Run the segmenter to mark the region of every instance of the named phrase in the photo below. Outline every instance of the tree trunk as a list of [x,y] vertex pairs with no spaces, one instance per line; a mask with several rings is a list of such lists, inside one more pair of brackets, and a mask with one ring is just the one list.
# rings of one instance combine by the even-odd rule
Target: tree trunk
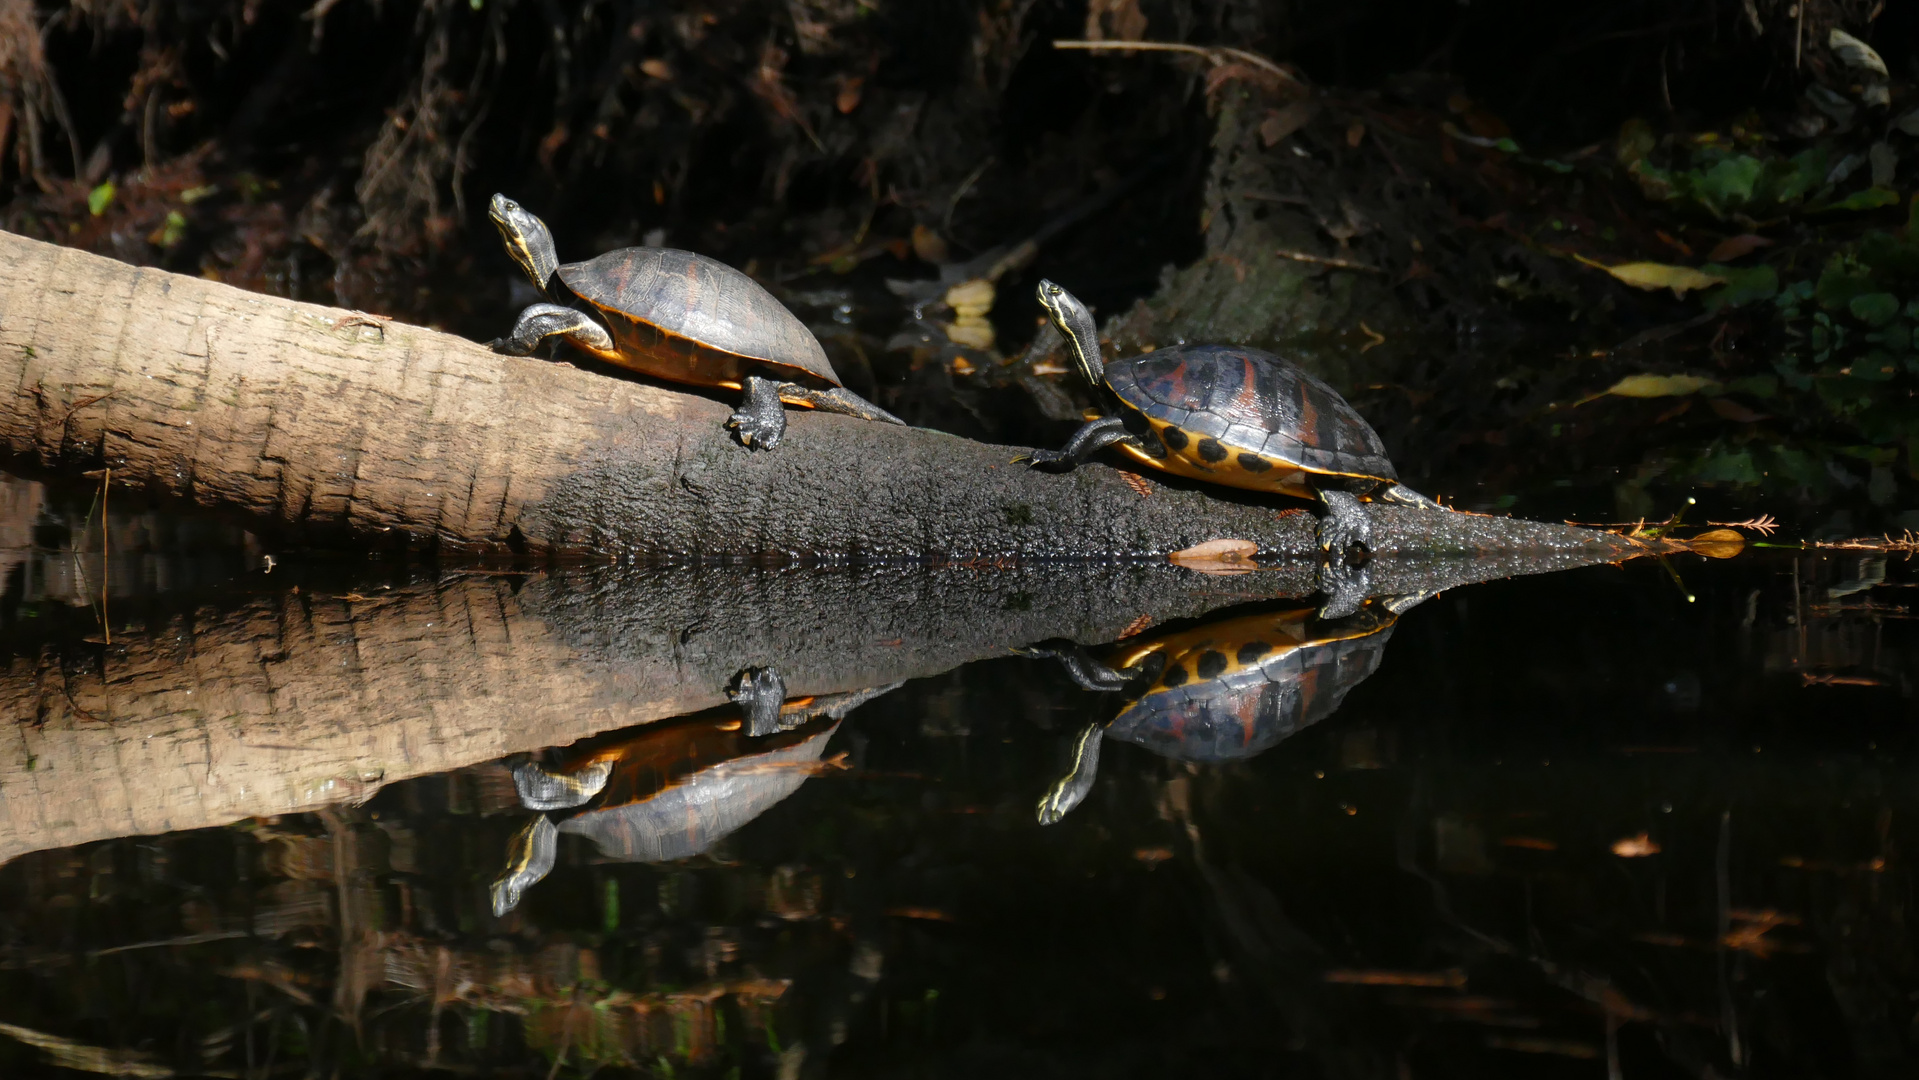
[[[816,561],[1034,559],[1159,555],[1223,536],[1257,541],[1268,557],[1308,556],[1316,549],[1313,517],[1281,512],[1280,500],[1238,499],[1096,465],[1055,476],[1009,464],[1016,451],[928,431],[797,411],[778,451],[747,452],[722,429],[727,403],[544,361],[499,356],[467,340],[378,318],[246,292],[0,233],[0,374],[16,388],[0,408],[0,445],[14,466],[70,475],[109,467],[114,482],[245,516],[254,527],[320,538],[364,540],[394,533],[439,547],[612,555],[787,558]],[[1374,507],[1376,540],[1382,554],[1552,549],[1618,559],[1646,549],[1614,535],[1468,515],[1410,515]]]

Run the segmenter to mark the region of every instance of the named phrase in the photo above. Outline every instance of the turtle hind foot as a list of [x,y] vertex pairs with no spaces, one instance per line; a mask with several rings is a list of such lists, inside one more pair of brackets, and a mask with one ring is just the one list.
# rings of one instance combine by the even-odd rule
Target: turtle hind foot
[[1049,472],[1066,472],[1075,469],[1080,462],[1074,455],[1063,451],[1040,449],[1035,449],[1014,459],[1012,464],[1019,464]]
[[1439,511],[1447,509],[1435,501],[1399,483],[1393,483],[1382,488],[1375,493],[1374,498],[1382,501],[1410,507]]
[[733,431],[740,444],[751,450],[771,451],[779,445],[786,428],[785,412],[775,382],[754,375],[746,379],[746,397],[740,408],[729,417],[724,426]]

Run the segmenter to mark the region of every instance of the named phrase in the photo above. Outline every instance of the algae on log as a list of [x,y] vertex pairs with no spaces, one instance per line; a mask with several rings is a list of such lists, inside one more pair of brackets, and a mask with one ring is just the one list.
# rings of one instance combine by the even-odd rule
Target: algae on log
[[[392,587],[344,588],[311,580],[273,595],[212,596],[185,615],[115,632],[112,642],[39,640],[14,632],[0,675],[0,714],[14,718],[11,747],[0,751],[0,862],[27,851],[117,836],[183,830],[365,797],[384,782],[443,771],[723,704],[731,678],[744,666],[775,666],[794,695],[836,693],[932,675],[1033,642],[1062,637],[1099,645],[1145,627],[1245,602],[1309,595],[1317,584],[1311,567],[1297,562],[1259,573],[1209,576],[1163,563],[1071,567],[750,569],[610,567],[530,577],[460,575]],[[1379,560],[1382,591],[1429,593],[1488,579],[1607,561],[1604,554],[1544,551],[1535,554]]]
[[[793,414],[786,442],[771,454],[745,451],[722,429],[727,403],[538,360],[500,357],[467,340],[379,318],[271,297],[0,234],[0,372],[15,389],[0,405],[0,447],[15,466],[71,475],[109,467],[114,483],[245,515],[257,527],[346,540],[398,533],[443,547],[660,556],[783,556],[829,560],[1067,558],[1156,555],[1225,536],[1256,541],[1269,556],[1307,556],[1315,549],[1312,517],[1154,482],[1136,489],[1119,470],[1093,465],[1062,477],[1010,464],[1015,451],[931,432],[817,414]],[[1409,551],[1554,547],[1624,559],[1644,549],[1619,537],[1559,527],[1440,515],[1409,518],[1376,508],[1383,548]]]

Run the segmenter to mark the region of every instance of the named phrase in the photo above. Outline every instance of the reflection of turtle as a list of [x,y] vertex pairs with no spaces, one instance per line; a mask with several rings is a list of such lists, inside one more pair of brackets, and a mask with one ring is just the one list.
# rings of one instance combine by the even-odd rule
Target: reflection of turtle
[[1074,740],[1071,769],[1040,801],[1038,816],[1043,825],[1057,822],[1090,793],[1103,738],[1123,738],[1167,757],[1198,762],[1221,762],[1251,757],[1337,710],[1347,691],[1374,673],[1401,608],[1373,601],[1352,616],[1332,622],[1318,619],[1311,608],[1292,607],[1261,614],[1232,617],[1123,646],[1106,665],[1071,643],[1025,650],[1030,655],[1057,655],[1075,681],[1090,689],[1114,690],[1146,684],[1110,721],[1088,725]]
[[518,905],[524,891],[553,869],[560,832],[590,837],[606,857],[626,861],[659,862],[696,856],[786,798],[818,770],[827,744],[847,711],[898,684],[859,692],[797,699],[781,708],[781,729],[762,737],[752,736],[733,709],[718,709],[643,726],[627,739],[574,754],[551,769],[527,760],[512,769],[522,804],[537,811],[581,810],[555,819],[539,812],[510,842],[507,869],[492,887],[494,914],[503,915]]
[[[1320,544],[1337,565],[1362,561],[1370,543],[1370,527],[1356,496],[1439,510],[1434,502],[1400,484],[1379,435],[1335,390],[1281,357],[1258,349],[1220,345],[1173,346],[1128,359],[1103,361],[1091,311],[1059,285],[1042,280],[1037,295],[1101,403],[1105,415],[1082,426],[1061,451],[1039,450],[1022,459],[1037,466],[1069,470],[1105,446],[1114,445],[1141,464],[1185,477],[1245,489],[1318,499],[1325,507]],[[1356,601],[1329,603],[1334,615],[1349,614]]]
[[580,263],[559,264],[551,235],[541,220],[504,195],[494,195],[489,210],[510,254],[548,301],[527,307],[508,336],[491,343],[496,352],[527,356],[547,337],[560,336],[592,355],[630,370],[683,383],[745,391],[745,403],[727,422],[745,446],[771,450],[786,429],[782,401],[898,425],[901,421],[844,388],[813,333],[779,301],[744,273],[703,255],[670,249],[626,247]]

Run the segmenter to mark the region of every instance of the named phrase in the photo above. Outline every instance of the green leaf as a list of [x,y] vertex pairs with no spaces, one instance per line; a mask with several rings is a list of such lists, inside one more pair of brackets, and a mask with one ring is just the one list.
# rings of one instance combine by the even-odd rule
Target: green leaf
[[1720,161],[1702,173],[1691,174],[1688,186],[1694,198],[1717,215],[1745,205],[1752,201],[1755,188],[1765,165],[1757,158],[1746,155],[1735,155]]
[[184,236],[187,224],[186,218],[178,211],[170,211],[163,225],[152,238],[160,247],[169,249],[177,245]]
[[1870,187],[1835,202],[1829,203],[1818,209],[1852,211],[1876,209],[1897,204],[1900,200],[1897,192],[1889,188],[1881,187]]
[[112,181],[106,181],[95,187],[89,192],[87,203],[91,215],[97,217],[103,215],[113,201],[116,193],[116,187]]
[[1715,264],[1709,264],[1701,268],[1703,272],[1725,279],[1725,285],[1706,294],[1703,299],[1708,312],[1771,299],[1779,293],[1778,273],[1772,266],[1764,264],[1746,268],[1741,268]]
[[1882,292],[1875,292],[1855,296],[1849,301],[1848,308],[1855,317],[1873,327],[1883,326],[1896,316],[1900,309],[1900,301],[1893,294]]

